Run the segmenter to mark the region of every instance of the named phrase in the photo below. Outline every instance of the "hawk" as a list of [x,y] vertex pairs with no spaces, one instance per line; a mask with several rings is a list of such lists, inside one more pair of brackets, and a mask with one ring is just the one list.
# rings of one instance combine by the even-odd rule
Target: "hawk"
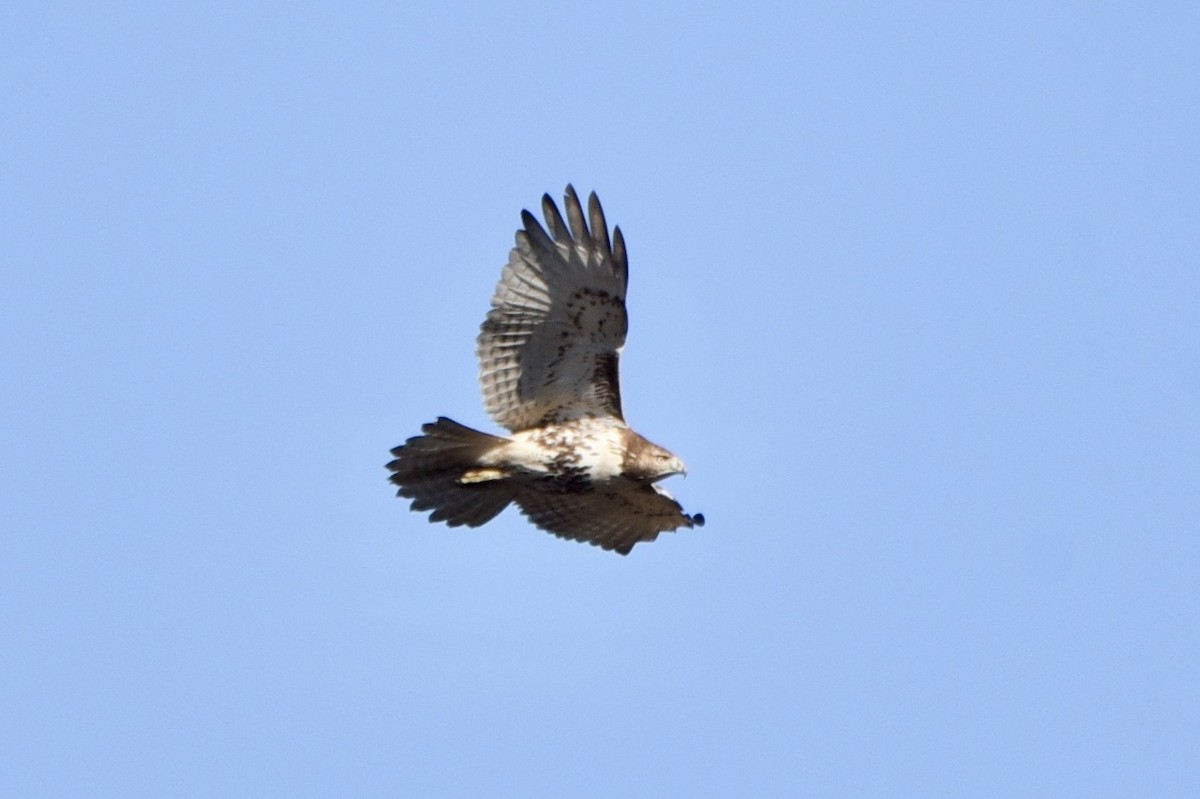
[[682,460],[632,430],[623,418],[617,364],[627,333],[626,294],[629,262],[620,227],[614,228],[611,243],[603,210],[595,193],[590,194],[586,218],[573,186],[565,189],[566,221],[548,194],[542,200],[545,229],[527,209],[476,342],[484,407],[496,422],[512,432],[507,438],[480,432],[443,417],[422,427],[422,432],[391,451],[390,480],[415,511],[432,511],[429,521],[477,527],[492,519],[513,502],[534,525],[559,537],[588,543],[625,555],[639,542],[655,540],[661,532],[704,525],[703,514],[688,515],[657,481],[687,472]]

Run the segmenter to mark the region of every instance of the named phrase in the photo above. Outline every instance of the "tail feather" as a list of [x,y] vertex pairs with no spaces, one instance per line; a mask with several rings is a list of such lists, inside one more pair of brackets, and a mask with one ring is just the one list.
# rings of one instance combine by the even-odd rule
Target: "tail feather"
[[398,496],[412,499],[411,509],[419,511],[433,510],[429,521],[444,521],[450,526],[479,526],[498,515],[515,497],[515,489],[505,478],[463,481],[464,475],[478,468],[482,456],[507,440],[471,429],[441,416],[437,421],[422,427],[424,435],[411,438],[403,445],[392,450],[395,459],[386,466],[393,472],[389,480],[399,487]]

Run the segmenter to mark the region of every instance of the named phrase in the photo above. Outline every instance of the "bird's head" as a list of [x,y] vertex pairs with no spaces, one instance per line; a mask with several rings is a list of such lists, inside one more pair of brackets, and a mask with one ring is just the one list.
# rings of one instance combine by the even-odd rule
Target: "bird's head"
[[634,440],[630,441],[625,454],[623,472],[627,477],[652,482],[677,474],[686,475],[687,469],[682,460],[667,450],[633,433]]

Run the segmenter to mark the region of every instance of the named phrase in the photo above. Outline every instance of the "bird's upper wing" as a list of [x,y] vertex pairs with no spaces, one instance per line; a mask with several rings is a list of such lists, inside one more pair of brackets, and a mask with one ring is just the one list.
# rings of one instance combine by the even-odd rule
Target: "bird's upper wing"
[[636,543],[655,540],[659,533],[685,527],[704,526],[703,514],[688,515],[666,490],[656,485],[629,481],[618,481],[610,484],[597,485],[583,492],[565,492],[546,486],[532,485],[517,495],[516,501],[524,513],[535,525],[562,538],[583,541],[627,555]]
[[559,419],[586,416],[622,418],[617,361],[628,330],[625,303],[628,269],[625,245],[619,228],[614,229],[611,245],[604,213],[594,192],[588,199],[588,223],[573,187],[566,186],[565,205],[569,226],[548,194],[542,201],[547,230],[527,211],[521,212],[524,228],[516,233],[516,244],[503,271],[476,343],[485,408],[498,423],[514,432]]

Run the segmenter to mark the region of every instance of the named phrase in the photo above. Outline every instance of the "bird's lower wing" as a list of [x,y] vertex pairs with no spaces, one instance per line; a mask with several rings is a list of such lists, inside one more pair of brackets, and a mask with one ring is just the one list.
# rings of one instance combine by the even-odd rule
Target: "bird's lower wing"
[[655,485],[623,481],[606,486],[595,486],[578,492],[564,490],[552,484],[534,484],[521,491],[515,499],[524,514],[538,527],[562,538],[585,542],[627,555],[636,543],[655,540],[660,533],[683,527],[690,528],[705,524],[701,514],[690,515],[664,490]]

